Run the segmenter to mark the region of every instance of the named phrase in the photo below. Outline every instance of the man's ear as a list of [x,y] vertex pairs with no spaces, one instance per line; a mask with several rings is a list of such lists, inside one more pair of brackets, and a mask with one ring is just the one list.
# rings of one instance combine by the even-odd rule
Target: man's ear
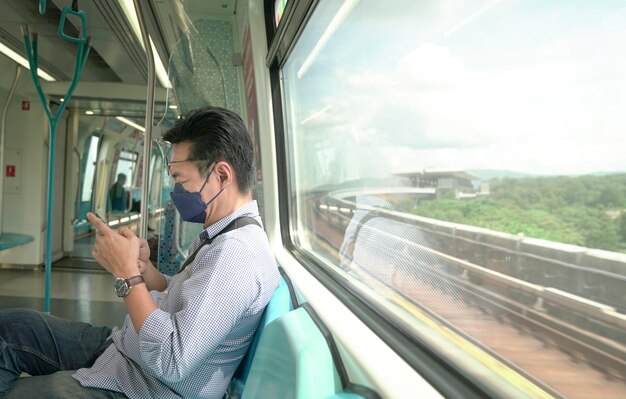
[[224,161],[221,161],[216,164],[215,168],[216,174],[221,184],[225,186],[231,183],[234,178],[234,171],[231,165]]

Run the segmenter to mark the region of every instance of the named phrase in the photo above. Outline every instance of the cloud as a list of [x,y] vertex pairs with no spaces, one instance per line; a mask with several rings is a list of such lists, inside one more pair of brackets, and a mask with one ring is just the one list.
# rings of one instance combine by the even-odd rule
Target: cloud
[[[346,44],[339,41],[333,43],[345,56],[336,66],[326,56],[327,70],[315,72],[325,80],[313,80],[320,95],[303,119],[320,110],[326,109],[307,123],[305,134],[325,136],[335,147],[337,154],[351,152],[349,163],[354,175],[358,173],[354,165],[366,165],[374,160],[384,162],[394,171],[429,168],[458,169],[486,168],[515,170],[541,174],[563,174],[626,170],[626,161],[616,149],[626,147],[626,135],[622,132],[626,123],[626,55],[623,51],[626,30],[621,22],[626,12],[614,13],[604,10],[605,17],[594,14],[594,18],[558,6],[540,13],[529,4],[506,1],[509,10],[495,10],[498,1],[487,2],[479,11],[462,13],[462,1],[456,1],[455,16],[440,24],[433,24],[433,35],[400,35],[391,31],[378,34],[388,38],[390,49],[372,48],[378,62],[364,62],[362,49],[351,62],[345,62]],[[493,27],[504,28],[499,36],[485,34]],[[365,166],[361,173],[371,173]],[[405,41],[396,45],[394,39]],[[330,82],[322,88],[321,81]]]
[[[466,84],[467,76],[462,60],[452,54],[447,48],[428,43],[421,45],[398,60],[394,68],[390,72],[366,70],[350,74],[344,70],[337,70],[338,79],[345,82],[344,96],[327,98],[327,103],[333,103],[333,112],[336,118],[350,119],[354,117],[363,130],[376,132],[381,143],[391,141],[395,144],[421,148],[462,147],[470,147],[483,144],[490,139],[489,135],[481,134],[479,115],[472,93],[468,93]],[[451,109],[458,114],[453,118],[449,117]]]
[[401,86],[419,90],[426,89],[444,89],[453,87],[459,84],[464,78],[464,66],[462,60],[458,57],[452,55],[448,48],[428,43],[423,45],[407,54],[399,60],[396,69],[394,73],[394,77],[399,87]]

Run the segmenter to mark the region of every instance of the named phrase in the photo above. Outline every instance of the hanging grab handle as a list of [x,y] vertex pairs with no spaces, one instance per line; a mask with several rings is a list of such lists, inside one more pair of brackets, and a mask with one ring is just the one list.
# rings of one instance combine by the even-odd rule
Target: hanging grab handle
[[65,100],[59,107],[55,115],[52,115],[37,75],[38,63],[38,35],[34,32],[31,39],[27,25],[22,24],[21,28],[27,55],[29,62],[31,75],[37,92],[43,105],[46,114],[50,122],[56,124],[69,101],[77,85],[81,75],[91,47],[91,38],[87,36],[84,40],[77,41],[76,60],[72,80],[64,98]]
[[[58,35],[63,39],[71,42],[77,44],[83,44],[87,41],[86,22],[86,16],[82,10],[74,9],[71,7],[65,7],[62,11],[59,24],[58,31]],[[81,22],[81,27],[80,32],[78,37],[74,37],[66,34],[64,30],[65,23],[68,15],[72,15],[78,17]]]
[[39,3],[39,13],[42,15],[44,15],[46,10],[46,0],[40,0]]

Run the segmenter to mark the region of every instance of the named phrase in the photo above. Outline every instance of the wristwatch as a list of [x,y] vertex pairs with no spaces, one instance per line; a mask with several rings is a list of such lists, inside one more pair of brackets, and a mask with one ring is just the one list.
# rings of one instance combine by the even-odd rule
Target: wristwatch
[[118,297],[126,297],[132,288],[134,286],[138,284],[145,283],[143,276],[137,275],[127,279],[121,278],[116,278],[114,282],[114,286],[115,292]]

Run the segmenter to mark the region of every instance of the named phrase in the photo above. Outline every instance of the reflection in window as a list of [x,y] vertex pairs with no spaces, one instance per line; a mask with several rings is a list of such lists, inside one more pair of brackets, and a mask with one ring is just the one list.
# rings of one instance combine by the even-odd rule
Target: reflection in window
[[93,188],[94,180],[95,168],[97,160],[97,153],[98,149],[99,137],[97,136],[92,136],[87,140],[89,140],[86,164],[85,165],[85,169],[84,176],[82,184],[81,201],[84,202],[91,201],[91,197]]
[[117,165],[117,169],[115,175],[116,178],[120,174],[124,174],[127,178],[123,187],[128,190],[132,187],[135,175],[134,172],[136,167],[138,156],[137,152],[132,152],[121,150],[119,158]]
[[[501,378],[532,394],[538,394],[496,365],[496,359],[519,377],[550,393],[571,397],[602,395],[626,396],[626,224],[626,160],[617,148],[625,148],[626,102],[626,10],[622,2],[452,1],[430,2],[398,1],[389,3],[370,0],[319,3],[282,71],[286,134],[294,242],[322,259],[366,294],[381,297],[387,311],[424,339],[423,316],[438,321],[439,331],[450,328],[493,358],[472,353],[473,360],[454,358],[467,374],[478,378],[470,363],[477,360],[490,370],[494,381]],[[432,338],[431,346],[442,349],[461,343]],[[559,376],[544,365],[566,370]]]

